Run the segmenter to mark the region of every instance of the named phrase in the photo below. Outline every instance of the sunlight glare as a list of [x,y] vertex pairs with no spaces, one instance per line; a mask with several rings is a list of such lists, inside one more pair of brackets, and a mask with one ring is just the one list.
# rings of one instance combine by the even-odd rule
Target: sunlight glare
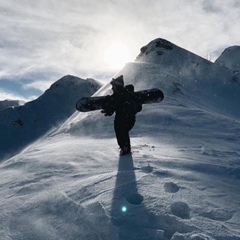
[[121,210],[123,213],[127,212],[127,207],[126,206],[122,206]]
[[118,42],[118,43],[116,42],[109,46],[109,48],[107,48],[105,52],[104,59],[105,63],[112,69],[119,69],[123,67],[124,65],[125,64],[130,61],[130,56],[129,51],[126,45],[123,44]]

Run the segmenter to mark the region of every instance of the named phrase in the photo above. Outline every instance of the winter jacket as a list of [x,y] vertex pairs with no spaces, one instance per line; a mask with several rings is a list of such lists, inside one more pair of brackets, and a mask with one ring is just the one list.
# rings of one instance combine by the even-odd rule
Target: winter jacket
[[114,93],[111,95],[107,96],[106,103],[104,107],[103,111],[105,115],[110,116],[115,112],[116,116],[115,115],[115,119],[122,119],[130,117],[135,117],[136,114],[142,110],[142,106],[139,100],[133,90],[133,87],[134,86],[130,85],[125,87],[121,93]]

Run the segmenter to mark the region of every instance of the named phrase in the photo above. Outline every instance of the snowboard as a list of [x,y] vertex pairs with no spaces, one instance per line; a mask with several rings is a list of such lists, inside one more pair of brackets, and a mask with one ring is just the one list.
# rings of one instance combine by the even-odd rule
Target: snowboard
[[[76,103],[76,109],[81,112],[85,112],[103,109],[107,104],[107,101],[109,96],[97,96],[95,97],[86,97],[79,99]],[[140,104],[145,104],[156,103],[160,102],[164,99],[164,95],[162,91],[161,90],[156,88],[151,88],[153,89],[148,89],[140,91],[135,92],[133,93],[138,100]]]

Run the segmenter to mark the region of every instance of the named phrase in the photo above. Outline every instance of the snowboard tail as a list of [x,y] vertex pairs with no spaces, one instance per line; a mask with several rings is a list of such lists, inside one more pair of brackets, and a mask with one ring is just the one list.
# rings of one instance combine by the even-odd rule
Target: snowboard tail
[[153,89],[149,89],[136,92],[135,93],[137,97],[138,98],[140,103],[143,104],[156,103],[160,102],[164,99],[164,95],[162,91],[160,89],[154,88]]

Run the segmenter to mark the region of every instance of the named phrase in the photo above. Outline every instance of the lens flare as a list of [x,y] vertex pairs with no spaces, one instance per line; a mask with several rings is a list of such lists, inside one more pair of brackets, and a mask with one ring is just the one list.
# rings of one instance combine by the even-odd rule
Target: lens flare
[[121,210],[123,213],[127,212],[127,207],[126,206],[122,206]]

